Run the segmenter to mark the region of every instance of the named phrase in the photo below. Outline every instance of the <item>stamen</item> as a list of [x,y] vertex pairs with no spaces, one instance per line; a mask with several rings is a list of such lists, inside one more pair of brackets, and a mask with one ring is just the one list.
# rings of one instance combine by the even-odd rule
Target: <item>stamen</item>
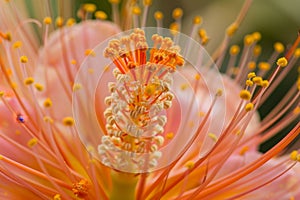
[[118,25],[120,25],[119,8],[118,8],[120,1],[121,0],[109,0],[109,4],[110,2],[112,6],[112,12],[113,18],[112,16],[114,23],[116,23]]
[[102,20],[106,20],[107,18],[107,14],[103,11],[96,11],[94,15],[95,15],[96,19]]
[[146,26],[146,22],[149,8],[152,3],[152,0],[145,0],[143,1],[144,7],[142,19],[141,27],[145,27]]

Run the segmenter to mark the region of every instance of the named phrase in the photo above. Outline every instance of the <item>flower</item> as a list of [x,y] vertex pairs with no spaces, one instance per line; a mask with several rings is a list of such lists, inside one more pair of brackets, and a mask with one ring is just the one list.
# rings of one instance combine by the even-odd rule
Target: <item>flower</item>
[[[143,1],[143,12],[137,3],[129,2],[122,7],[133,10],[121,22],[118,10],[119,1],[111,0],[114,23],[106,21],[106,15],[92,4],[84,4],[77,14],[83,21],[76,25],[73,17],[65,21],[62,17],[53,18],[46,15],[43,21],[24,17],[14,1],[1,1],[0,44],[0,79],[0,116],[1,120],[0,129],[0,194],[2,198],[11,199],[29,198],[36,199],[236,199],[262,199],[269,197],[284,199],[300,199],[300,192],[298,188],[300,153],[296,150],[283,154],[299,133],[299,98],[300,92],[299,77],[294,85],[268,115],[260,120],[258,110],[265,101],[273,99],[271,93],[294,66],[300,54],[297,47],[300,40],[300,35],[286,53],[281,43],[274,44],[274,52],[268,61],[258,61],[260,50],[258,43],[261,37],[258,31],[245,36],[243,49],[236,45],[229,47],[230,40],[239,27],[252,1],[246,1],[237,20],[226,30],[225,39],[212,57],[207,54],[204,47],[210,41],[205,30],[199,29],[202,18],[195,17],[190,37],[180,33],[183,10],[178,8],[173,11],[174,22],[168,30],[161,27],[163,14],[156,11],[155,16],[158,27],[145,28],[147,14],[151,1]],[[292,125],[285,137],[265,153],[258,152],[257,148],[263,142],[271,138],[288,125]],[[42,28],[41,45],[34,36],[36,31],[30,25]],[[122,32],[118,25],[126,29],[131,23],[135,29]],[[228,61],[224,58],[229,48]],[[97,19],[91,20],[93,12]]]

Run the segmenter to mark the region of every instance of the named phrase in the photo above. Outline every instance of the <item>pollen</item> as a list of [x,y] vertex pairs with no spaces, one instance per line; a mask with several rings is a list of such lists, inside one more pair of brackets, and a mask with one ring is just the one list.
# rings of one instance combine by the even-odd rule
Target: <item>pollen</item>
[[95,15],[96,19],[105,20],[107,19],[107,14],[105,12],[101,11],[96,11],[94,15]]
[[48,108],[52,106],[52,102],[50,98],[48,98],[44,101],[43,106],[47,108]]
[[62,199],[60,194],[56,194],[55,196],[54,194],[53,200],[61,200]]
[[264,80],[261,82],[261,86],[264,87],[268,87],[269,85],[269,81],[268,80]]
[[53,123],[53,119],[51,117],[47,116],[46,116],[42,119],[46,122],[52,124]]
[[201,78],[200,74],[198,73],[194,76],[195,80],[200,80]]
[[34,79],[31,77],[27,77],[24,81],[25,86],[26,85],[30,85],[34,83]]
[[260,69],[266,71],[270,69],[270,64],[267,62],[260,62],[258,66],[259,68]]
[[20,58],[20,62],[23,63],[27,63],[28,61],[28,60],[27,56],[21,56]]
[[71,117],[65,117],[63,120],[63,124],[66,126],[73,126],[74,124],[74,119]]
[[143,2],[144,6],[150,6],[152,4],[152,0],[144,0]]
[[203,21],[202,20],[201,16],[195,16],[193,20],[193,23],[195,24],[199,24]]
[[15,48],[16,49],[21,47],[22,46],[22,42],[20,41],[16,41],[15,43],[14,41],[13,48]]
[[221,89],[217,89],[216,96],[218,96],[218,97],[222,96],[223,92],[223,90]]
[[120,2],[120,0],[109,0],[109,3],[114,4],[119,4]]
[[240,150],[239,154],[242,156],[246,155],[244,154],[249,151],[249,146],[245,146]]
[[56,26],[58,27],[62,27],[64,22],[63,18],[61,17],[57,17],[56,20]]
[[252,45],[254,41],[255,41],[252,35],[246,35],[244,38],[244,44],[247,46],[251,45],[251,43]]
[[261,86],[263,81],[262,77],[258,76],[255,77],[251,80],[256,84],[260,86]]
[[176,20],[176,19],[180,19],[181,18],[183,14],[183,10],[180,8],[175,8],[172,13],[172,17]]
[[214,133],[208,133],[208,137],[210,137],[215,143],[218,139],[218,138]]
[[294,55],[297,59],[298,58],[300,57],[300,48],[297,48],[294,53]]
[[227,29],[226,32],[229,37],[233,36],[237,30],[238,28],[238,24],[236,23],[231,24]]
[[250,86],[249,87],[253,86],[254,82],[253,84],[253,81],[249,80],[246,80],[246,86]]
[[72,190],[75,196],[79,197],[80,198],[84,198],[88,195],[89,185],[88,181],[84,179],[83,179],[78,182],[79,183],[74,183],[73,186]]
[[247,90],[241,90],[240,94],[240,98],[244,100],[250,100],[251,96],[250,92]]
[[48,25],[52,23],[52,21],[51,17],[45,17],[43,21],[44,23],[44,24]]
[[189,161],[186,162],[185,165],[186,168],[190,169],[194,168],[195,164],[194,161],[189,160]]
[[69,18],[66,23],[67,26],[69,27],[73,26],[76,22],[77,21],[73,18]]
[[248,63],[248,69],[253,70],[256,68],[256,62],[252,61]]
[[83,7],[83,8],[86,12],[91,13],[95,12],[96,8],[96,5],[91,3],[86,3],[88,4],[84,4]]
[[172,132],[168,132],[170,133],[167,133],[165,137],[167,138],[165,139],[173,139],[174,137],[174,133]]
[[278,59],[276,63],[278,66],[283,67],[287,66],[288,62],[286,58],[284,57],[282,57]]
[[82,88],[82,85],[78,83],[75,83],[73,86],[73,91],[76,91]]
[[27,143],[28,148],[29,147],[33,147],[34,146],[38,143],[38,139],[37,138],[34,138],[30,139]]
[[295,150],[291,152],[290,155],[291,160],[296,161],[297,161],[297,156],[298,158],[299,154],[297,150]]
[[73,65],[76,65],[77,63],[78,62],[74,59],[73,59],[69,62]]
[[240,51],[240,47],[238,45],[234,45],[232,46],[231,46],[230,50],[230,54],[233,55],[237,55]]
[[296,115],[300,114],[300,106],[297,106],[293,111],[294,114]]
[[91,55],[89,56],[95,56],[96,55],[95,52],[91,49],[86,49],[84,54],[87,56]]
[[274,50],[279,53],[282,53],[283,52],[285,48],[283,44],[279,42],[276,42],[274,45]]
[[253,38],[255,41],[259,41],[261,38],[261,33],[259,32],[256,32],[252,33]]
[[163,18],[164,17],[162,12],[160,11],[156,11],[154,14],[154,18],[157,20],[162,20]]
[[140,15],[141,14],[141,10],[140,7],[136,6],[135,5],[132,9],[132,13],[135,15]]
[[146,86],[145,90],[145,94],[148,96],[149,96],[153,95],[156,90],[156,88],[155,84],[150,84]]
[[43,85],[39,83],[35,83],[34,86],[37,90],[38,91],[43,91],[44,87]]
[[5,93],[4,91],[0,91],[0,97],[3,97]]
[[245,107],[245,110],[248,112],[252,110],[253,110],[254,106],[253,103],[247,103]]

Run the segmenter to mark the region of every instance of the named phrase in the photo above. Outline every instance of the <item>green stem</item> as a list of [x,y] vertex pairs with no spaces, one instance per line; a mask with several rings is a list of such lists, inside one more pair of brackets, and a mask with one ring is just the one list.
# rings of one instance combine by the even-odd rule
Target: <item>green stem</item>
[[112,186],[113,188],[110,196],[110,200],[118,200],[122,199],[123,200],[135,200],[135,191],[138,180],[139,179],[137,175],[121,172],[112,171],[111,173],[112,181]]

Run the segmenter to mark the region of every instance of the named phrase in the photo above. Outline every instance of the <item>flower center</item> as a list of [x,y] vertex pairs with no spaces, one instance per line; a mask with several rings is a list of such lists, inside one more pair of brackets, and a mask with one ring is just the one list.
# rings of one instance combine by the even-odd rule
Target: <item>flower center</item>
[[[102,137],[102,144],[98,146],[99,153],[102,155],[102,161],[104,164],[119,170],[139,171],[155,167],[160,156],[159,148],[164,144],[164,127],[167,121],[165,110],[171,107],[174,96],[170,89],[173,81],[172,77],[172,73],[176,70],[176,66],[182,66],[184,62],[182,57],[179,54],[179,48],[175,46],[170,38],[164,38],[156,34],[151,37],[155,45],[151,50],[147,44],[144,31],[140,29],[135,29],[133,33],[118,40],[114,39],[110,41],[108,46],[104,52],[104,56],[110,58],[116,67],[113,72],[116,82],[110,82],[108,86],[111,95],[105,98],[105,103],[108,106],[104,113],[106,120],[106,127],[107,135]],[[140,156],[147,153],[147,157]]]

